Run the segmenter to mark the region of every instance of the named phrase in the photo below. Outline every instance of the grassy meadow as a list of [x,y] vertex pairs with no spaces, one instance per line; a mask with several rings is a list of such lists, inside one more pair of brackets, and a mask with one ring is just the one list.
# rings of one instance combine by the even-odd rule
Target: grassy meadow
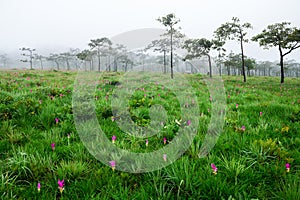
[[[0,193],[1,199],[142,199],[286,199],[294,200],[300,198],[300,78],[286,78],[286,83],[280,84],[279,77],[248,77],[247,83],[242,83],[242,77],[232,76],[223,76],[226,93],[227,108],[224,128],[215,146],[205,158],[199,158],[198,154],[211,119],[211,99],[202,75],[185,75],[196,92],[199,108],[199,128],[191,146],[182,157],[167,167],[153,172],[132,174],[115,170],[97,160],[87,151],[76,131],[72,107],[72,94],[76,73],[63,71],[10,70],[0,72],[0,170],[1,174]],[[106,72],[99,81],[95,95],[96,115],[109,140],[115,135],[115,144],[121,148],[137,152],[149,152],[163,147],[171,142],[179,128],[180,115],[173,95],[162,88],[154,85],[145,86],[147,95],[142,91],[136,91],[129,102],[133,121],[140,126],[146,126],[150,121],[148,109],[159,95],[166,101],[165,107],[170,115],[165,123],[165,126],[159,134],[150,138],[148,147],[144,142],[127,135],[120,130],[110,109],[110,103],[114,89],[123,74]],[[59,180],[64,180],[64,184],[58,184]],[[211,165],[216,165],[217,172]]]

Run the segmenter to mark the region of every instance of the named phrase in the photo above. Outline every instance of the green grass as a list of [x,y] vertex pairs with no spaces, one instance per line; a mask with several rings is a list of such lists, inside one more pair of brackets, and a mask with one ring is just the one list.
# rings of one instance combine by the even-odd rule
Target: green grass
[[[243,83],[240,77],[223,77],[226,93],[227,108],[224,129],[215,146],[205,158],[199,158],[198,154],[211,119],[211,104],[207,88],[201,75],[185,75],[196,91],[199,108],[199,127],[195,138],[191,146],[182,157],[170,165],[157,171],[139,174],[134,174],[118,171],[113,172],[111,168],[97,160],[90,154],[81,141],[74,124],[72,105],[72,95],[76,72],[34,71],[14,71],[1,71],[0,76],[0,170],[1,174],[0,199],[227,199],[300,199],[300,84],[300,80],[295,78],[286,78],[286,83],[282,85],[277,77],[249,77],[247,83]],[[113,135],[118,136],[115,145],[121,148],[135,152],[151,152],[164,147],[163,138],[166,137],[169,143],[175,136],[180,126],[175,122],[180,120],[179,104],[174,93],[154,84],[140,86],[147,91],[146,97],[143,90],[137,90],[130,99],[128,109],[131,119],[141,127],[146,127],[151,121],[149,116],[158,114],[149,112],[149,108],[157,103],[162,102],[166,116],[162,116],[164,123],[158,134],[149,138],[149,146],[146,147],[144,139],[125,134],[112,118],[121,116],[114,116],[110,107],[115,86],[121,79],[123,74],[115,73],[104,73],[96,88],[95,97],[96,114],[102,129],[110,141]],[[65,179],[65,189],[61,195],[57,183],[58,179]],[[211,163],[217,165],[218,173],[214,176]],[[291,163],[290,173],[286,171],[285,163]],[[41,189],[38,193],[37,182],[41,182]],[[55,142],[55,151],[50,147]],[[59,119],[58,123],[55,122],[55,117]],[[241,129],[245,125],[245,132]]]

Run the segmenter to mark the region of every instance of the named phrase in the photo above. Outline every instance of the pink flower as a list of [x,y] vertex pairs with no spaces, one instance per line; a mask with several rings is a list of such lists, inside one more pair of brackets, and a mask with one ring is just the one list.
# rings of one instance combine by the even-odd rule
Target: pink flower
[[107,101],[108,99],[108,95],[107,94],[105,98],[106,98]]
[[162,95],[158,94],[158,98],[159,97]]
[[242,126],[241,130],[244,131],[245,131],[245,126]]
[[258,113],[261,115],[259,116],[262,116],[262,112]]
[[112,143],[115,143],[116,137],[114,134],[112,137]]
[[163,154],[163,158],[166,163],[167,160],[167,155],[165,154]]
[[236,109],[237,109],[239,105],[237,103],[236,105]]
[[58,125],[59,119],[60,118],[55,118],[56,125],[57,123]]
[[32,89],[31,88],[30,93],[32,93]]
[[70,133],[67,134],[68,139],[70,139]]
[[65,94],[60,94],[60,97],[63,97],[64,95]]
[[230,95],[228,95],[228,98],[230,98]]
[[218,170],[216,166],[215,166],[212,162],[211,167],[213,170],[213,174],[217,175],[215,174],[217,174],[217,170]]
[[288,163],[286,163],[285,167],[286,165],[286,171],[289,172],[290,170],[290,164]]
[[60,191],[60,193],[62,193],[64,189],[64,178],[63,180],[59,180],[58,178],[58,188]]
[[115,117],[113,116],[112,115],[111,119],[114,123],[115,120]]
[[145,142],[146,146],[148,146],[148,140],[147,138]]
[[115,161],[111,161],[109,162],[112,169],[114,171],[116,164],[116,162]]
[[212,102],[212,97],[210,95],[210,102]]
[[164,144],[166,144],[167,140],[165,136],[163,139]]
[[191,122],[189,119],[187,122],[188,127],[189,125],[190,127]]
[[51,146],[51,147],[54,152],[55,148],[55,143],[52,143]]
[[38,192],[40,192],[41,185],[39,181],[37,185]]

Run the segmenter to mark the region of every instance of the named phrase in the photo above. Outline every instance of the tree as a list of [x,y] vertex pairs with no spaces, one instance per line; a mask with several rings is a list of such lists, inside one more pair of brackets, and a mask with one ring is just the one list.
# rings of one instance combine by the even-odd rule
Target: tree
[[212,48],[217,48],[213,42],[207,39],[203,38],[199,39],[190,39],[186,40],[183,46],[183,48],[187,50],[188,52],[188,53],[183,60],[190,60],[194,58],[198,58],[203,56],[204,55],[208,57],[209,69],[209,73],[211,78],[212,77],[212,73],[211,58],[210,54],[209,54]]
[[3,68],[6,68],[7,62],[9,60],[7,56],[7,54],[4,54],[0,55],[0,63],[1,63]]
[[[280,55],[281,80],[281,83],[284,83],[284,57],[289,54],[296,49],[300,47],[300,29],[299,29],[295,27],[290,27],[291,22],[284,22],[280,23],[277,23],[270,25],[259,34],[253,37],[252,40],[258,42],[260,46],[262,46],[266,49],[268,49],[272,47],[278,47]],[[285,52],[283,51],[286,50]]]
[[47,60],[52,61],[56,64],[57,68],[57,70],[60,70],[60,65],[59,65],[61,61],[62,58],[61,57],[59,54],[50,54],[50,55],[47,59]]
[[91,51],[86,49],[87,50],[84,50],[76,54],[76,56],[78,59],[83,61],[84,62],[85,70],[86,71],[87,71],[86,66],[86,64],[87,60],[90,64],[90,70],[92,70],[92,53]]
[[40,62],[41,69],[43,70],[43,60],[45,57],[36,53],[37,54],[34,54],[36,60],[39,60]]
[[23,52],[25,51],[26,53],[26,51],[30,54],[22,53],[21,55],[29,58],[29,60],[25,59],[21,60],[23,62],[29,62],[30,64],[30,68],[32,71],[33,67],[33,61],[34,57],[33,52],[37,49],[34,49],[22,47],[23,48],[18,49],[21,50]]
[[101,61],[101,56],[103,56],[102,54],[106,51],[111,48],[112,43],[108,38],[104,37],[99,39],[89,40],[91,41],[88,45],[90,46],[91,50],[95,50],[96,52],[97,58],[98,56],[98,71],[100,71]]
[[244,55],[244,51],[243,44],[244,42],[248,42],[249,40],[244,37],[247,35],[246,29],[252,28],[252,25],[249,23],[240,24],[240,20],[236,17],[232,17],[232,22],[228,22],[224,24],[221,25],[215,32],[215,36],[216,38],[220,38],[223,40],[228,40],[226,39],[232,40],[236,40],[240,42],[241,53],[242,57],[242,74],[244,78],[244,82],[246,82],[245,64]]
[[174,26],[180,22],[180,20],[175,17],[175,14],[169,14],[163,17],[158,18],[157,21],[158,21],[164,25],[166,28],[167,26],[167,35],[171,36],[170,37],[170,53],[171,71],[171,77],[173,80],[173,36],[176,30]]

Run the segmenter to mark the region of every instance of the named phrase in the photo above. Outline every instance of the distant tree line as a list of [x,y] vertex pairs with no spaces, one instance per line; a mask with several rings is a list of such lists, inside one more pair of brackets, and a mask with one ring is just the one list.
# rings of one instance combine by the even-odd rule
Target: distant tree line
[[[201,66],[194,66],[193,61],[206,59],[208,64],[206,72],[211,76],[213,75],[212,66],[212,62],[216,63],[219,75],[242,75],[245,83],[248,76],[281,76],[281,83],[284,83],[284,76],[290,76],[299,77],[299,73],[300,64],[293,60],[284,59],[289,54],[300,47],[300,28],[291,26],[290,22],[275,23],[266,27],[262,32],[251,38],[247,37],[247,30],[254,28],[249,22],[242,23],[237,17],[233,17],[231,21],[222,24],[215,30],[211,39],[205,38],[187,38],[181,31],[179,24],[180,20],[173,13],[158,18],[157,21],[163,25],[166,29],[159,39],[153,41],[143,49],[135,52],[128,51],[124,45],[120,44],[115,44],[107,37],[92,39],[87,43],[88,48],[81,50],[77,48],[71,49],[69,51],[60,53],[52,53],[48,56],[41,55],[37,53],[36,49],[25,47],[20,48],[22,57],[22,62],[28,62],[31,70],[32,68],[64,70],[78,69],[88,71],[127,71],[137,65],[141,66],[145,71],[155,67],[154,63],[161,65],[161,68],[155,69],[164,73],[170,72],[171,78],[174,78],[174,67],[178,71],[193,73],[200,71]],[[259,61],[248,57],[244,48],[244,44],[252,41],[257,42],[260,46],[266,49],[273,47],[279,49],[279,62]],[[224,46],[228,40],[234,40],[238,42],[240,49],[240,53],[227,52]],[[0,56],[0,66],[6,67],[9,59],[5,53]],[[185,55],[177,55],[175,49],[182,49],[186,51]],[[212,57],[213,50],[219,56]],[[156,52],[156,55],[149,54],[150,51]],[[205,64],[202,63],[202,69]]]

